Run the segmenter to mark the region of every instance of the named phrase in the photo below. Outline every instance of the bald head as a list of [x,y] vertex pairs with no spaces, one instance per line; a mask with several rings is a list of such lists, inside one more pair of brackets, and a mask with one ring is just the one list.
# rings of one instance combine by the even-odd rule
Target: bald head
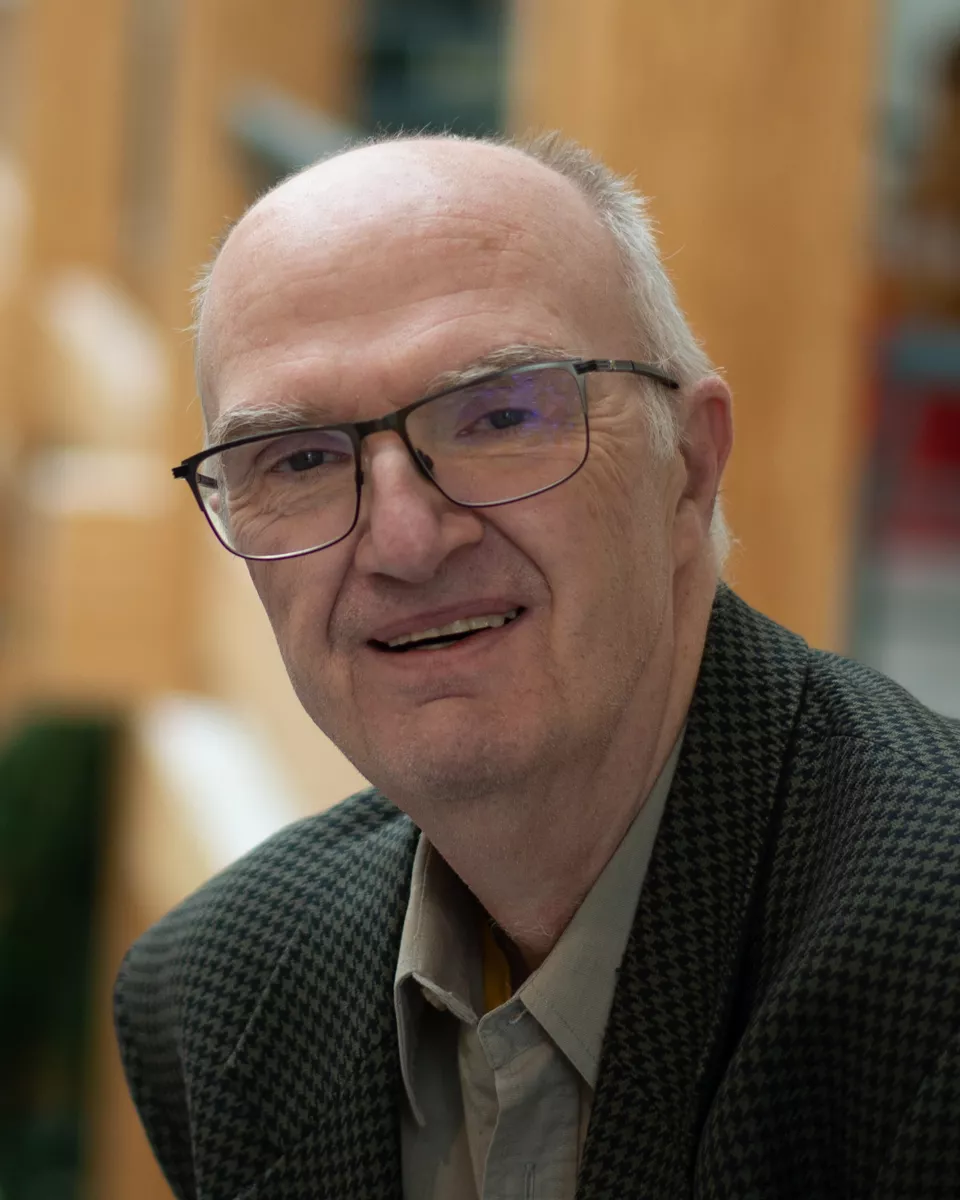
[[[198,314],[198,360],[201,390],[207,404],[216,404],[219,344],[233,313],[257,302],[268,277],[276,282],[322,260],[324,271],[347,276],[375,303],[382,294],[385,274],[398,265],[394,260],[399,249],[411,288],[416,288],[417,260],[441,245],[448,256],[452,285],[470,286],[454,250],[472,240],[493,264],[499,254],[553,261],[583,289],[609,294],[611,287],[623,286],[620,250],[596,206],[570,178],[521,149],[487,142],[444,137],[385,141],[354,149],[312,166],[277,186],[249,210],[228,236],[204,284]],[[414,254],[402,254],[403,247],[418,247]]]

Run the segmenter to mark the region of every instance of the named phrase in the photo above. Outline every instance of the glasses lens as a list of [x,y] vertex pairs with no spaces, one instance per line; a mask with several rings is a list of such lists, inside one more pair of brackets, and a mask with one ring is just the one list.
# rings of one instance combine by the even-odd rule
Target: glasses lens
[[406,431],[432,477],[451,500],[468,505],[496,504],[515,500],[563,482],[579,469],[587,453],[587,426],[580,389],[572,372],[564,368],[550,367],[515,372],[464,387],[421,406],[410,415]]
[[205,510],[224,543],[239,554],[250,557],[276,557],[320,548],[342,538],[351,529],[357,514],[356,464],[353,444],[347,434],[333,429],[271,436],[216,453],[200,463],[197,479]]

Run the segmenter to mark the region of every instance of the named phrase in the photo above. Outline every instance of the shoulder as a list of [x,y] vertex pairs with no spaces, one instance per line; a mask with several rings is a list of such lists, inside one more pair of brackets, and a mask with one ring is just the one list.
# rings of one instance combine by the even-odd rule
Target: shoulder
[[784,735],[786,752],[782,782],[794,779],[800,767],[828,785],[839,770],[848,772],[836,785],[868,783],[848,773],[852,763],[872,781],[889,783],[899,776],[910,779],[910,795],[938,782],[955,791],[960,777],[960,723],[933,712],[889,677],[840,655],[812,649],[801,638],[749,607],[723,584],[717,594],[701,676],[717,675],[719,683],[708,690],[712,708],[736,706],[749,716],[754,735],[770,746]]
[[[307,911],[325,913],[332,922],[349,907],[355,894],[377,890],[380,877],[404,872],[412,855],[416,832],[409,819],[372,788],[351,796],[328,811],[287,826],[205,884],[140,937],[129,950],[120,970],[114,995],[120,1045],[161,1024],[169,1027],[178,1042],[184,1007],[202,997],[217,1005],[217,990],[257,997],[268,981],[280,949],[300,925]],[[217,1020],[217,1034],[226,1055],[242,1031],[243,1003],[221,1006],[237,1017],[235,1029],[227,1020]]]
[[897,683],[873,669],[835,654],[810,649],[805,683],[783,776],[788,815],[816,826],[822,852],[832,846],[836,837],[856,835],[856,844],[868,850],[875,868],[931,852],[941,839],[954,852],[942,858],[942,866],[957,870],[956,883],[960,889],[960,723],[932,711]]
[[804,697],[797,724],[792,769],[799,790],[806,779],[819,788],[828,806],[820,818],[860,827],[861,833],[899,858],[915,849],[925,854],[941,836],[960,848],[960,723],[929,710],[906,690],[882,674],[836,655],[812,650]]
[[327,928],[332,946],[347,944],[379,927],[371,912],[381,916],[380,928],[397,925],[417,836],[414,825],[381,795],[371,789],[354,795],[327,812],[286,827],[204,885],[150,929],[128,950],[115,985],[114,1006],[117,1037],[129,1088],[155,1152],[178,1198],[195,1198],[192,1122],[198,1079],[219,1078],[274,977],[285,948],[310,919],[313,928]]
[[880,672],[838,655],[820,651],[810,651],[810,665],[804,711],[805,728],[809,736],[853,740],[875,747],[876,761],[891,765],[903,761],[921,762],[955,780],[960,770],[960,722],[933,712],[904,688]]
[[808,674],[780,784],[780,814],[770,866],[767,917],[772,918],[769,962],[820,963],[811,975],[822,998],[831,996],[833,987],[855,987],[869,979],[878,980],[909,1009],[927,989],[941,984],[955,990],[960,968],[956,947],[956,914],[960,907],[960,724],[930,711],[894,681],[862,665],[829,653],[808,651]]
[[218,874],[167,914],[133,945],[127,959],[145,969],[174,951],[185,968],[195,951],[208,951],[210,941],[230,942],[232,952],[251,965],[259,948],[271,953],[276,950],[276,942],[300,917],[305,905],[340,887],[345,875],[355,877],[358,872],[375,875],[379,863],[409,837],[413,828],[408,819],[373,788],[352,795],[329,810],[288,825]]

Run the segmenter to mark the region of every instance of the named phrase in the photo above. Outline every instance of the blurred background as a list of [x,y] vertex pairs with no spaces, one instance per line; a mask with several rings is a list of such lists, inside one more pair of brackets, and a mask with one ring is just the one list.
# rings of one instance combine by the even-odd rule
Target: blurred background
[[225,227],[265,185],[372,130],[424,127],[486,132],[558,127],[596,151],[648,192],[683,304],[736,394],[737,445],[725,490],[738,544],[727,575],[747,599],[816,643],[881,667],[935,708],[960,717],[960,0],[848,0],[835,6],[782,0],[591,0],[330,0],[0,0],[0,947],[0,1200],[169,1198],[125,1093],[110,1030],[109,985],[128,942],[200,882],[283,824],[335,802],[362,781],[298,708],[242,565],[218,548],[168,467],[201,445],[189,336],[191,284]]

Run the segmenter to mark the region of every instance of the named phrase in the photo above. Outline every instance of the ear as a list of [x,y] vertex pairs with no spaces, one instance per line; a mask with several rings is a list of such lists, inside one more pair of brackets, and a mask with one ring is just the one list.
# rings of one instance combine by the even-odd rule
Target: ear
[[705,549],[709,540],[709,532],[722,475],[732,447],[733,439],[731,392],[725,382],[718,376],[710,376],[697,383],[682,401],[680,412],[681,455],[684,471],[681,491],[677,503],[674,525],[674,566],[680,568]]

